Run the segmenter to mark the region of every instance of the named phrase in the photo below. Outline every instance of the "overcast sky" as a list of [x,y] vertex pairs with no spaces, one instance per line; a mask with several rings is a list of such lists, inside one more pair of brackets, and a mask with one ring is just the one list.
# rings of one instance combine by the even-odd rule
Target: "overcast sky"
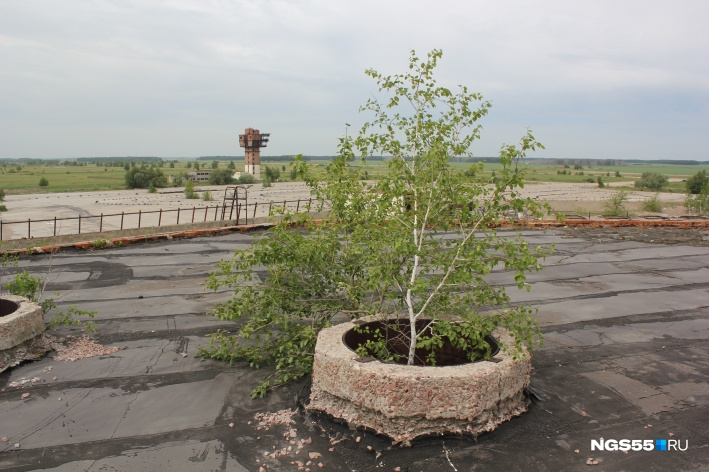
[[516,142],[528,126],[547,148],[536,156],[563,158],[709,159],[709,33],[709,2],[705,0],[630,1],[472,0],[435,2],[414,0],[303,0],[283,1],[137,0],[0,0],[0,158],[60,158],[90,156],[163,156],[242,155],[237,135],[249,126],[272,134],[266,154],[333,155],[348,122],[355,128],[367,118],[357,110],[378,88],[363,72],[370,67],[385,73],[405,72],[411,48],[422,56],[435,47],[445,52],[437,73],[440,84],[452,87],[463,83],[494,104],[483,124],[482,138],[472,149],[476,156],[495,156],[501,144]]

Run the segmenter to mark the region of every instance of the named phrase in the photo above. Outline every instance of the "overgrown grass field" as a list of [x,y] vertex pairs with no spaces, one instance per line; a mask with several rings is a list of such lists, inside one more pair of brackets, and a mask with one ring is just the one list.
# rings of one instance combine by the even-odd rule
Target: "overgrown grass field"
[[[55,165],[39,165],[5,164],[4,168],[0,163],[0,188],[4,189],[7,194],[46,193],[112,190],[126,189],[125,178],[126,170],[122,167],[102,167],[91,163],[86,165],[68,166],[59,164]],[[161,169],[164,174],[175,177],[186,174],[195,169],[187,167],[187,160],[174,163],[172,169],[166,161]],[[244,167],[243,163],[236,163],[236,171],[243,171]],[[49,183],[45,186],[39,186],[40,178],[45,178]],[[219,169],[225,169],[229,162],[220,162]],[[200,165],[206,164],[206,168],[211,168],[211,162],[201,161]]]
[[[28,165],[5,162],[0,165],[0,188],[11,194],[27,193],[93,191],[126,189],[124,176],[127,171],[122,167],[104,167],[91,163],[76,166],[59,164]],[[656,172],[674,179],[686,179],[701,170],[709,171],[708,165],[632,164],[621,166],[584,166],[580,169],[569,168],[561,169],[557,165],[529,163],[525,164],[528,182],[553,182],[586,183],[601,177],[604,183],[627,182],[627,188],[633,188],[635,180],[639,179],[643,172]],[[369,161],[365,164],[357,163],[366,179],[376,179],[385,173],[386,163],[382,161]],[[164,174],[175,177],[186,174],[195,169],[187,167],[188,160],[180,160],[172,162],[173,168],[166,160],[161,168]],[[278,168],[281,172],[281,181],[289,180],[290,169],[285,161],[269,162],[266,157],[261,164]],[[500,170],[500,165],[495,163],[485,163],[483,171],[476,175],[481,178],[492,178],[494,172]],[[329,161],[324,159],[308,161],[317,173],[324,174]],[[663,191],[672,192],[685,192],[684,181],[670,183]],[[472,165],[466,162],[453,162],[453,167],[462,173]],[[199,161],[201,168],[211,169],[211,161]],[[235,161],[237,171],[244,171],[244,162]],[[229,161],[219,161],[219,170],[227,167]],[[38,185],[42,177],[49,183],[45,186]],[[616,171],[621,175],[617,178]],[[560,174],[565,169],[566,174]]]

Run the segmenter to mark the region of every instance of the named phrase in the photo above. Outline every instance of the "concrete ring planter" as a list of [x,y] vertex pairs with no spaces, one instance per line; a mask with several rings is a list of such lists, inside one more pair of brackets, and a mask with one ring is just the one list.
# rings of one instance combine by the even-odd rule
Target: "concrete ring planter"
[[[494,429],[502,423],[526,411],[528,403],[523,391],[530,381],[531,355],[515,360],[503,350],[490,360],[445,367],[422,367],[359,361],[360,357],[343,343],[344,334],[355,327],[355,323],[344,323],[319,332],[315,351],[310,402],[306,409],[321,411],[346,422],[352,427],[363,427],[392,438],[395,444],[409,445],[411,440],[421,436],[451,433],[477,435]],[[492,334],[502,342],[510,345],[512,338],[508,331],[499,330]]]
[[33,342],[45,331],[43,311],[39,305],[23,297],[11,295],[3,295],[0,299],[0,372],[27,359],[36,357],[36,349]]

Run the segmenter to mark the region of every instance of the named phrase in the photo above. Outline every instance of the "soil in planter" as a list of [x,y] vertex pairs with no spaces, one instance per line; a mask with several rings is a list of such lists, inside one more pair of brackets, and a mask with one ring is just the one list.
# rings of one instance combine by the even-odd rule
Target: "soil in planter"
[[[357,327],[347,331],[343,336],[343,341],[346,346],[354,351],[369,340],[376,340],[374,333],[377,329],[387,342],[387,350],[396,360],[396,364],[407,365],[409,345],[410,325],[409,320],[401,320],[375,321],[361,324]],[[487,351],[483,350],[476,351],[468,349],[462,349],[453,345],[447,337],[442,337],[443,345],[433,349],[436,366],[448,366],[464,364],[485,359]],[[414,365],[422,366],[431,364],[427,359],[430,351],[416,347]],[[484,338],[490,347],[490,357],[494,357],[499,351],[499,346],[494,337],[489,335]],[[431,320],[418,320],[416,324],[418,330],[423,329]],[[422,334],[430,336],[430,328]]]
[[12,301],[0,298],[0,317],[9,315],[13,313],[19,309],[19,305]]

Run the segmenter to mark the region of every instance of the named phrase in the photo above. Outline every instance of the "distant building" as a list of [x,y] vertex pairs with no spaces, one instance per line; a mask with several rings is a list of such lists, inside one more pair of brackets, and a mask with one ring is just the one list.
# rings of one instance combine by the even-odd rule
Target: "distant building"
[[245,148],[245,173],[253,175],[256,179],[260,179],[260,147],[266,147],[269,140],[270,134],[268,133],[260,133],[258,129],[247,128],[244,134],[239,135],[240,146]]
[[212,170],[200,170],[198,171],[188,173],[187,178],[196,183],[201,182],[208,182]]

